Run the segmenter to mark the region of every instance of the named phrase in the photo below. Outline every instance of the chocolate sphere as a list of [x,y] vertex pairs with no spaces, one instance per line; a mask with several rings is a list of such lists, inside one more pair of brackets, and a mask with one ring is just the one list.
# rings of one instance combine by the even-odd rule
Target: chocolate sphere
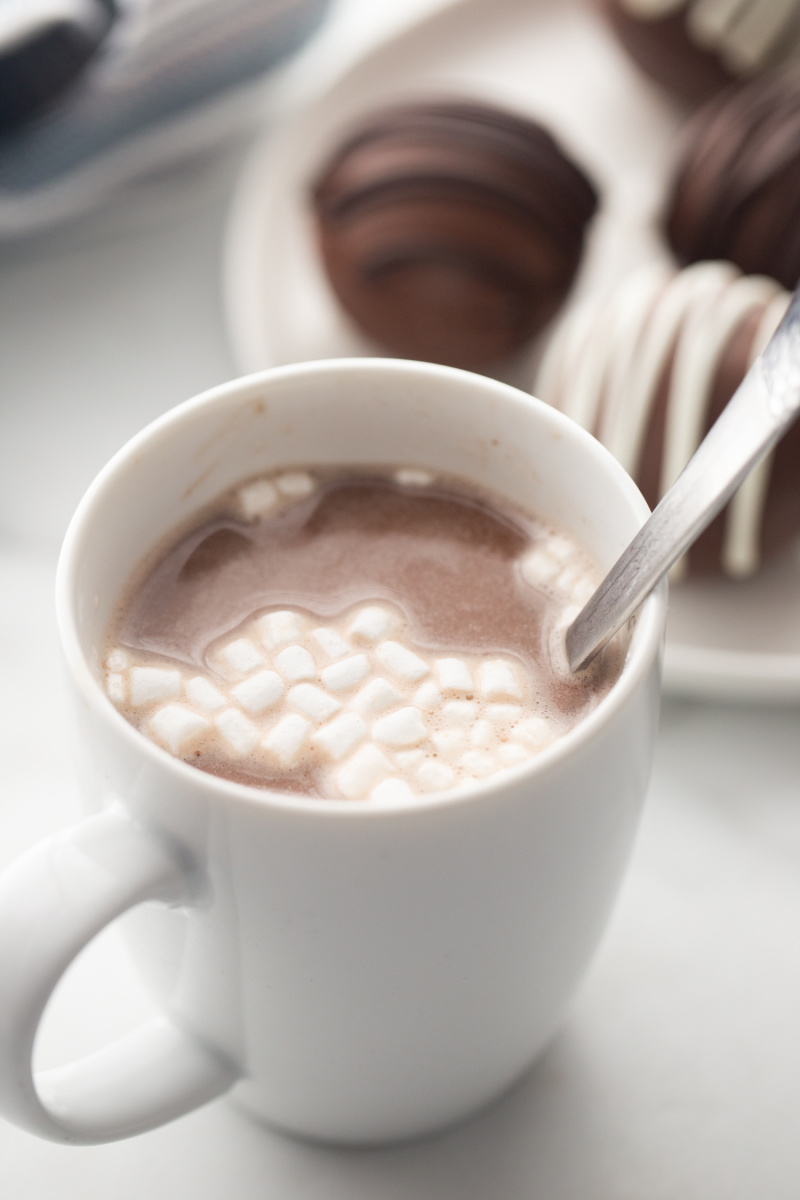
[[782,72],[727,92],[709,103],[697,114],[687,130],[685,148],[666,210],[667,238],[681,264],[716,258],[727,258],[746,273],[768,274],[792,291],[800,279],[800,78],[794,73]]
[[321,258],[338,301],[363,332],[394,354],[474,369],[487,367],[511,355],[551,319],[567,294],[581,258],[585,229],[597,206],[596,193],[580,169],[567,158],[542,126],[491,107],[470,103],[435,103],[397,108],[378,116],[352,135],[322,169],[312,190]]
[[618,36],[632,57],[647,74],[675,95],[692,103],[702,102],[731,82],[744,81],[794,58],[800,45],[800,0],[600,0]]
[[[573,311],[558,328],[547,349],[534,389],[537,395],[575,418],[603,442],[635,479],[653,508],[685,465],[738,386],[753,359],[760,353],[788,307],[789,295],[770,278],[743,275],[729,263],[701,263],[680,271],[654,264],[636,271],[609,295]],[[800,425],[798,421],[691,548],[685,565],[693,573],[723,572],[735,578],[754,574],[763,560],[783,548],[800,533]]]

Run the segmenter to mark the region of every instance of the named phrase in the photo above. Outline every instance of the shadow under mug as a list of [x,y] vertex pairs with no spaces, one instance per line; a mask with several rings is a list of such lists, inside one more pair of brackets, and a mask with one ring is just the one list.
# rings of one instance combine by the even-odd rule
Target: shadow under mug
[[[69,527],[57,573],[57,616],[67,665],[86,820],[29,852],[0,879],[0,1113],[29,1131],[54,1140],[87,1144],[121,1138],[160,1125],[228,1091],[258,1119],[312,1138],[365,1144],[408,1138],[445,1126],[486,1104],[526,1070],[555,1031],[606,923],[628,858],[649,774],[657,720],[666,588],[661,587],[640,610],[621,677],[602,701],[574,730],[529,762],[490,778],[400,806],[327,801],[256,790],[197,771],[144,738],[112,707],[99,682],[102,647],[111,615],[132,570],[161,540],[233,484],[281,466],[379,464],[428,467],[471,479],[576,535],[605,570],[648,515],[646,505],[629,477],[597,442],[559,413],[505,384],[452,369],[410,362],[360,359],[294,365],[231,382],[170,411],[123,447],[90,487]],[[73,958],[104,926],[127,911],[129,947],[163,1014],[118,1042],[64,1068],[33,1074],[31,1055],[39,1021],[53,989]]]

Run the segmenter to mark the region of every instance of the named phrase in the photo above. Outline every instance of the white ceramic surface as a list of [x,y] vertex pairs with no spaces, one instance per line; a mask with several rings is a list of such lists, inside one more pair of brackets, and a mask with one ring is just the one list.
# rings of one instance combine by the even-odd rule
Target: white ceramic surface
[[[308,212],[308,186],[327,154],[349,127],[382,104],[428,95],[469,94],[545,121],[601,188],[601,209],[570,304],[606,290],[638,262],[668,257],[655,226],[684,112],[645,80],[619,46],[591,0],[457,0],[363,58],[272,137],[256,148],[244,170],[231,212],[225,259],[226,306],[234,353],[242,371],[311,358],[377,352],[339,311],[318,264]],[[797,553],[744,589],[734,585],[673,588],[664,671],[665,689],[677,694],[790,701],[800,700],[800,542]],[[520,386],[529,388],[540,346],[533,345],[503,376]]]
[[[264,793],[198,772],[139,735],[110,704],[99,682],[105,632],[128,575],[152,547],[238,481],[282,465],[402,463],[470,477],[578,536],[602,567],[612,562],[647,512],[639,492],[607,452],[559,413],[494,380],[423,364],[361,359],[287,367],[222,386],[164,415],[118,453],[85,495],[64,542],[57,586],[57,611],[72,689],[88,818],[79,828],[38,847],[0,878],[0,1109],[23,1127],[56,1140],[91,1142],[129,1136],[174,1118],[237,1085],[238,1101],[267,1122],[313,1137],[359,1143],[407,1138],[442,1127],[480,1107],[523,1072],[552,1035],[605,925],[629,852],[648,778],[657,717],[665,588],[647,602],[637,620],[623,674],[607,696],[577,727],[527,765],[408,805],[354,804]],[[159,902],[142,909],[132,940],[134,956],[161,1004],[162,1015],[90,1059],[32,1078],[32,1050],[41,1012],[68,963],[108,922],[144,901]]]
[[674,695],[698,694],[710,698],[797,703],[800,698],[800,540],[781,558],[763,568],[753,580],[732,584],[725,581],[690,581],[672,589],[665,660],[665,686]]

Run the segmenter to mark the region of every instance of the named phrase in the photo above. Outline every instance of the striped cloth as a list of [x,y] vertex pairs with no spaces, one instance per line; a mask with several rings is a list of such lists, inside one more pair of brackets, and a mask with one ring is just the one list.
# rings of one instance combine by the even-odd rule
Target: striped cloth
[[[37,116],[16,123],[0,118],[0,122],[0,235],[10,236],[45,225],[87,207],[116,180],[171,162],[216,140],[231,127],[232,116],[266,71],[297,49],[319,25],[329,0],[95,0],[110,15],[96,49],[54,102]],[[16,49],[6,21],[6,45],[0,11],[0,72],[11,63]],[[39,0],[0,0],[0,9],[5,5],[35,5]],[[30,60],[24,61],[24,78],[30,81]],[[53,53],[45,62],[45,69],[54,69]]]

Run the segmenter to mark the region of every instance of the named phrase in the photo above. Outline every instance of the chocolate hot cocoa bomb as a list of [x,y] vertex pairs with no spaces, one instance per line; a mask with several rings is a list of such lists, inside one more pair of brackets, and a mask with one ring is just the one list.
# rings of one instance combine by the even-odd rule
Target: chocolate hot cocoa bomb
[[800,0],[600,0],[618,37],[632,57],[649,76],[675,95],[692,103],[702,102],[732,82],[745,81],[797,57],[800,46]]
[[486,368],[507,358],[543,327],[559,309],[571,285],[582,254],[585,229],[597,206],[596,190],[541,125],[492,107],[470,103],[432,103],[395,108],[362,125],[332,156],[313,185],[313,203],[321,256],[331,286],[341,305],[362,331],[393,354],[473,369]]
[[720,257],[734,262],[745,273],[767,274],[792,291],[800,279],[800,74],[784,71],[722,94],[699,111],[687,129],[683,152],[667,207],[665,221],[668,240],[681,264]]
[[[649,265],[631,274],[609,295],[572,311],[556,330],[541,365],[534,390],[539,397],[566,412],[601,440],[635,479],[652,508],[673,483],[776,328],[787,307],[790,295],[769,278],[743,275],[728,262],[701,263],[679,271],[660,265]],[[738,579],[755,573],[763,560],[783,548],[800,533],[800,421],[792,427],[765,462],[754,470],[727,506],[691,548],[683,565],[693,574],[721,572]]]

